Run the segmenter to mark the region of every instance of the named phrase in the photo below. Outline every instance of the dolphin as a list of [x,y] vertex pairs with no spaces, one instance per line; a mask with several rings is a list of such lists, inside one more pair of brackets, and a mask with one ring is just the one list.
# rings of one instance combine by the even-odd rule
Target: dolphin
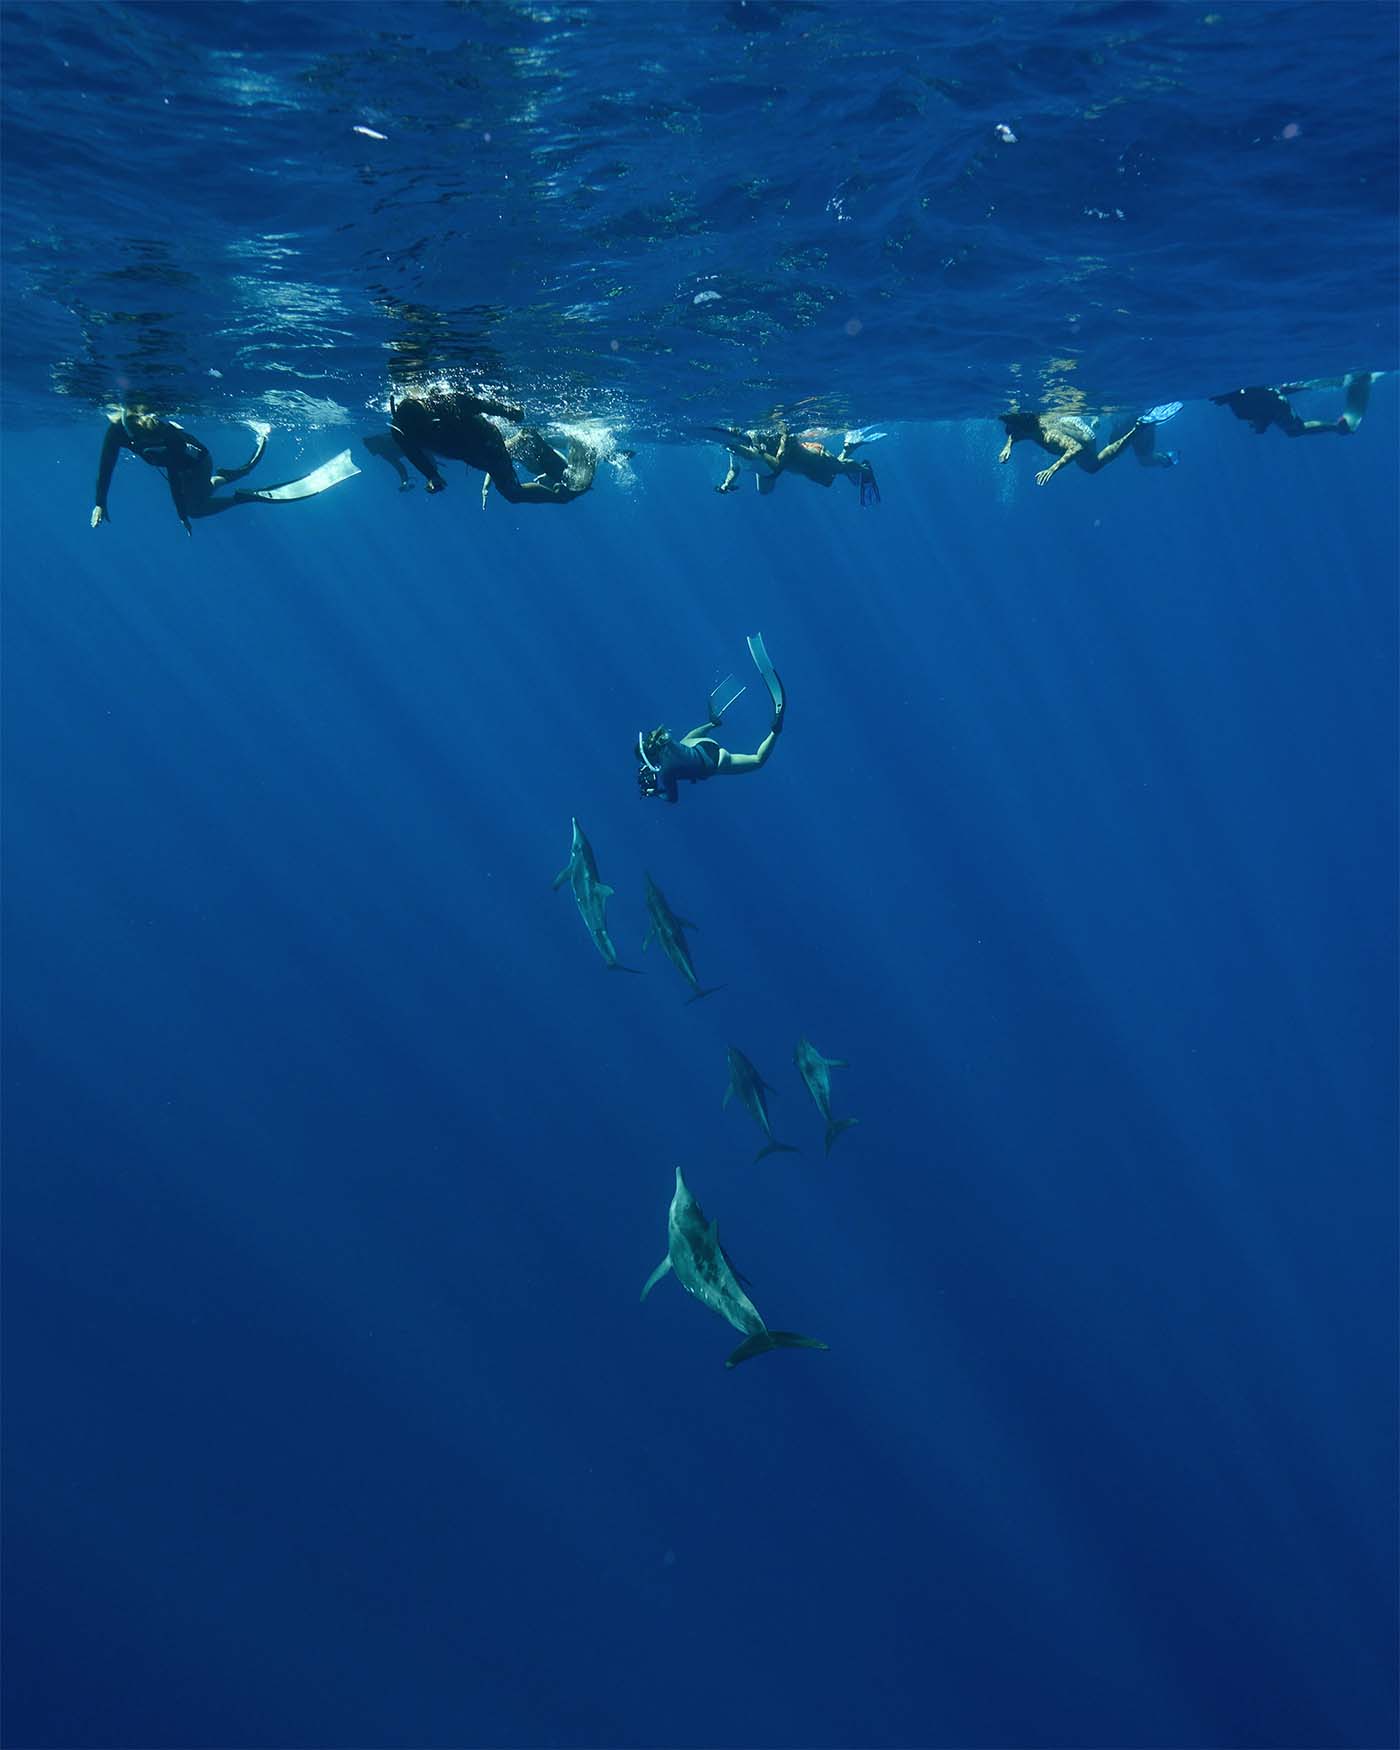
[[824,1058],[804,1036],[798,1043],[794,1056],[794,1061],[813,1100],[826,1122],[825,1151],[829,1154],[832,1144],[843,1131],[860,1122],[856,1118],[835,1119],[831,1118],[829,1069],[849,1067],[847,1060],[832,1060]]
[[748,1059],[732,1045],[728,1049],[730,1080],[721,1104],[727,1106],[731,1095],[736,1093],[767,1139],[767,1145],[753,1158],[757,1161],[774,1152],[800,1152],[792,1145],[786,1145],[776,1141],[773,1135],[764,1097],[765,1090],[773,1091]]
[[593,850],[575,817],[572,821],[572,841],[569,861],[552,882],[555,891],[568,880],[585,924],[608,969],[635,972],[640,970],[622,965],[618,960],[615,946],[608,932],[606,921],[606,902],[614,893],[613,889],[600,881]]
[[747,1337],[728,1357],[725,1364],[730,1369],[753,1357],[778,1347],[797,1347],[827,1350],[828,1344],[790,1331],[770,1331],[745,1291],[719,1242],[717,1221],[707,1222],[702,1210],[684,1182],[681,1170],[677,1168],[674,1194],[668,1212],[668,1253],[644,1285],[641,1298],[644,1302],[653,1287],[672,1269],[685,1289]]
[[659,941],[667,957],[680,973],[695,994],[685,1000],[690,1004],[724,987],[700,988],[683,930],[698,927],[690,921],[678,917],[672,912],[664,895],[648,873],[646,878],[646,906],[652,922],[642,945],[644,953],[654,936]]

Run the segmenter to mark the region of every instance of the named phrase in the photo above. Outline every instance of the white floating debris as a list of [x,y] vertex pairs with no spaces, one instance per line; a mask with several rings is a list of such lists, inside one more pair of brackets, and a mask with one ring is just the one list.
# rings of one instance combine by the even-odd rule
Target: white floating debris
[[713,291],[705,291],[695,295],[692,301],[694,305],[698,305],[712,301],[720,301],[720,294]]
[[357,134],[378,141],[386,141],[388,136],[367,126],[361,125],[355,125],[352,130]]
[[1011,144],[1017,143],[1017,137],[1010,127],[1004,123],[998,123],[994,129],[995,134],[1002,143]]

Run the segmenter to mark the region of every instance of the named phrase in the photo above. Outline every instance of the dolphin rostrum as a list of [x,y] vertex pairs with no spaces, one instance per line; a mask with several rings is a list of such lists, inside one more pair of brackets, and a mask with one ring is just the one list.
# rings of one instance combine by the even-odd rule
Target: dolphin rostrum
[[642,946],[644,952],[654,937],[659,941],[667,957],[680,973],[694,993],[686,1002],[694,1002],[724,987],[700,988],[684,933],[685,928],[697,928],[690,920],[681,919],[673,913],[662,892],[648,873],[646,877],[646,904],[651,923]]
[[798,1043],[794,1056],[794,1061],[813,1100],[826,1122],[825,1149],[828,1154],[834,1141],[845,1130],[860,1122],[856,1118],[833,1119],[831,1115],[829,1069],[849,1067],[847,1060],[825,1059],[805,1036]]
[[572,822],[572,841],[569,861],[554,879],[552,886],[557,890],[565,881],[569,882],[581,916],[608,969],[635,972],[640,970],[624,966],[618,961],[616,948],[608,932],[606,921],[606,903],[615,890],[600,881],[595,856],[576,818]]
[[721,1103],[726,1106],[731,1096],[736,1093],[767,1139],[767,1145],[753,1158],[757,1161],[774,1152],[800,1152],[792,1145],[782,1144],[774,1138],[764,1098],[764,1091],[773,1091],[749,1060],[736,1048],[731,1045],[728,1049],[730,1081]]
[[744,1290],[719,1241],[717,1221],[707,1222],[701,1207],[690,1192],[678,1167],[675,1188],[668,1215],[668,1254],[646,1282],[641,1299],[672,1269],[684,1288],[747,1337],[728,1357],[725,1364],[730,1369],[750,1358],[781,1346],[828,1350],[829,1344],[791,1332],[769,1330]]

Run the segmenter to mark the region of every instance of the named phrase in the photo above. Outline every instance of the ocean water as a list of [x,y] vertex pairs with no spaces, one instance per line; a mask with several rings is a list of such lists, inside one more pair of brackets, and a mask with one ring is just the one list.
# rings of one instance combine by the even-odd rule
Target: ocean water
[[[1353,438],[1260,436],[1203,398],[1238,385],[1396,370],[1396,13],[1392,7],[1189,5],[10,5],[4,8],[4,1742],[16,1746],[1388,1746],[1396,1739],[1397,392],[1387,373]],[[483,383],[604,451],[594,492],[550,518],[492,500],[455,464],[432,500],[359,451],[392,387]],[[351,445],[365,472],[308,504],[251,507],[182,532],[156,474],[123,457],[106,528],[88,528],[105,409],[136,396],[167,408],[230,462],[268,425],[267,480],[287,479]],[[762,630],[791,693],[786,734],[762,774],[643,805],[633,783],[638,728],[697,721],[718,676],[748,681],[721,738],[751,749],[767,723],[743,637]],[[817,428],[878,422],[879,507],[801,482],[716,498],[723,459],[702,428],[777,413]],[[722,1366],[739,1337],[668,1279],[641,1305],[679,1164],[769,1320],[831,1345]],[[996,464],[1011,402],[1109,412],[1172,399],[1179,466],[1033,480],[1039,453]],[[626,976],[607,974],[556,875],[577,816],[596,850]],[[645,872],[688,919],[704,1002],[643,942]],[[830,1153],[791,1057],[802,1034],[834,1058],[834,1110],[861,1120]],[[771,1081],[776,1157],[724,1091],[732,1043]],[[1334,418],[1338,390],[1297,400]]]

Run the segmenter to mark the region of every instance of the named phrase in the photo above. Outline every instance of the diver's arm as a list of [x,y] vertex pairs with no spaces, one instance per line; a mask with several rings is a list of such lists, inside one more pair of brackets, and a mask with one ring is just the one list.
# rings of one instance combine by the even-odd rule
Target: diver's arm
[[731,459],[727,472],[722,482],[715,486],[715,491],[719,493],[727,493],[737,490],[737,483],[740,471],[737,462]]
[[998,457],[998,462],[1004,464],[1010,461],[1016,437],[1008,432],[1005,443]]
[[1075,442],[1066,446],[1063,453],[1049,468],[1039,471],[1035,476],[1036,484],[1043,486],[1062,468],[1066,466],[1084,448],[1082,444]]
[[405,457],[425,478],[428,492],[433,493],[444,491],[447,485],[431,455],[408,438],[400,427],[394,425],[390,429]]
[[95,529],[102,523],[110,520],[107,505],[108,494],[119,451],[124,447],[129,447],[129,442],[120,421],[110,421],[105,435],[100,455],[95,491],[95,501],[89,525]]
[[523,421],[523,409],[517,406],[506,405],[492,400],[472,397],[472,411],[503,419],[518,424]]

